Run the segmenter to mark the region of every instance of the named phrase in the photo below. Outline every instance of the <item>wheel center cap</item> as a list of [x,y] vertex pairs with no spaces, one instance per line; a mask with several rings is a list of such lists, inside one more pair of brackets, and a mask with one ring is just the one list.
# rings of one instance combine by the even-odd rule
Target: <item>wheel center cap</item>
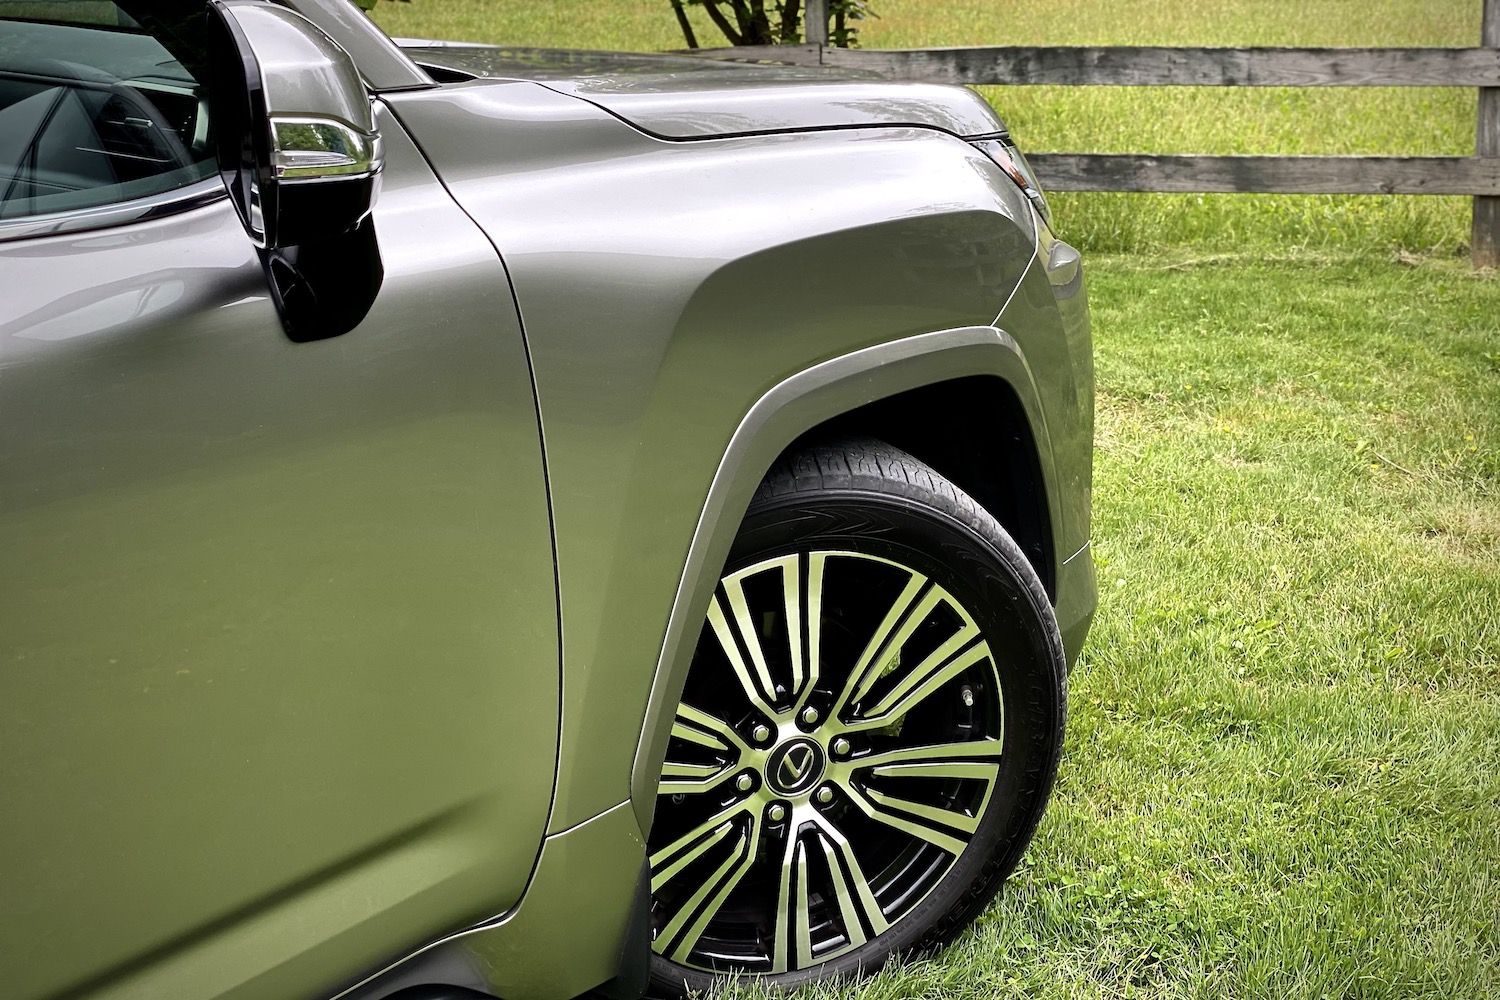
[[767,762],[766,781],[779,794],[792,795],[806,791],[818,782],[824,772],[825,760],[821,747],[811,739],[795,738],[783,744],[772,753]]

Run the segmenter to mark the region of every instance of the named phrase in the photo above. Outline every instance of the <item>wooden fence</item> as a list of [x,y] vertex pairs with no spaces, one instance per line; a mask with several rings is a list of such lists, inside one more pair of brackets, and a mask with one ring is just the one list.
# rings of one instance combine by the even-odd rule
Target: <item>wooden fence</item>
[[[1479,88],[1475,156],[1296,156],[1027,153],[1045,188],[1061,191],[1208,193],[1212,192],[1472,195],[1471,259],[1475,267],[1500,267],[1500,0],[1484,0],[1480,45],[1472,48],[1345,48],[987,47],[898,50],[839,49],[820,44],[694,50],[692,54],[712,58],[844,67],[875,71],[890,79],[972,85],[1165,86],[1434,86]],[[809,0],[809,37],[826,42],[826,24],[813,15],[825,3]]]

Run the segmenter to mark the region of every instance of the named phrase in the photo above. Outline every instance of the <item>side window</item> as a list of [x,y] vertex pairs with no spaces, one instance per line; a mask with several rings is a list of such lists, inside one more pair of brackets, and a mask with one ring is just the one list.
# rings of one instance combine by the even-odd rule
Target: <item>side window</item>
[[142,2],[98,0],[0,0],[0,220],[107,205],[165,192],[210,177],[216,170],[209,128],[205,82],[203,8],[201,0]]

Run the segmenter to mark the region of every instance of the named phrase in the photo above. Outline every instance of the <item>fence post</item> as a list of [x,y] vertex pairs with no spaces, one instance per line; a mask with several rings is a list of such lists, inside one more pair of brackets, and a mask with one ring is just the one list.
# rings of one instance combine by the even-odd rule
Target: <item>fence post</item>
[[[807,44],[826,45],[828,41],[829,6],[827,0],[806,0],[804,21],[805,25],[805,36],[804,40]],[[1488,2],[1496,2],[1496,0],[1488,0]]]
[[[1471,240],[1471,262],[1474,268],[1500,267],[1500,196],[1476,196],[1473,200]],[[1482,157],[1500,157],[1500,87],[1487,87],[1479,89],[1475,155]],[[1500,49],[1500,0],[1484,0],[1481,36],[1481,46]]]

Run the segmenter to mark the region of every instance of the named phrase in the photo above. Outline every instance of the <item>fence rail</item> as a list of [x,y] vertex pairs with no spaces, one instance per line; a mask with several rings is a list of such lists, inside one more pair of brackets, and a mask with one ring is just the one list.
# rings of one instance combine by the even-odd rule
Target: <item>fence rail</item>
[[1000,46],[889,50],[844,49],[811,45],[783,45],[694,50],[694,55],[739,61],[756,59],[804,65],[820,65],[870,70],[894,78],[952,84],[1156,86],[1405,86],[1500,87],[1500,50],[1489,48],[1214,48],[1041,46]]
[[841,67],[872,71],[890,79],[968,85],[1152,86],[1332,86],[1478,87],[1479,99],[1475,156],[1247,156],[1027,153],[1044,186],[1060,191],[1108,191],[1112,192],[1473,195],[1471,258],[1475,267],[1500,267],[1500,0],[1483,0],[1480,46],[1471,48],[1224,48],[999,46],[897,50],[850,50],[815,44],[694,50],[692,54],[707,58]]
[[1109,191],[1113,192],[1464,195],[1500,196],[1500,157],[1432,157],[1092,154],[1037,154],[1027,156],[1046,188],[1058,191]]

